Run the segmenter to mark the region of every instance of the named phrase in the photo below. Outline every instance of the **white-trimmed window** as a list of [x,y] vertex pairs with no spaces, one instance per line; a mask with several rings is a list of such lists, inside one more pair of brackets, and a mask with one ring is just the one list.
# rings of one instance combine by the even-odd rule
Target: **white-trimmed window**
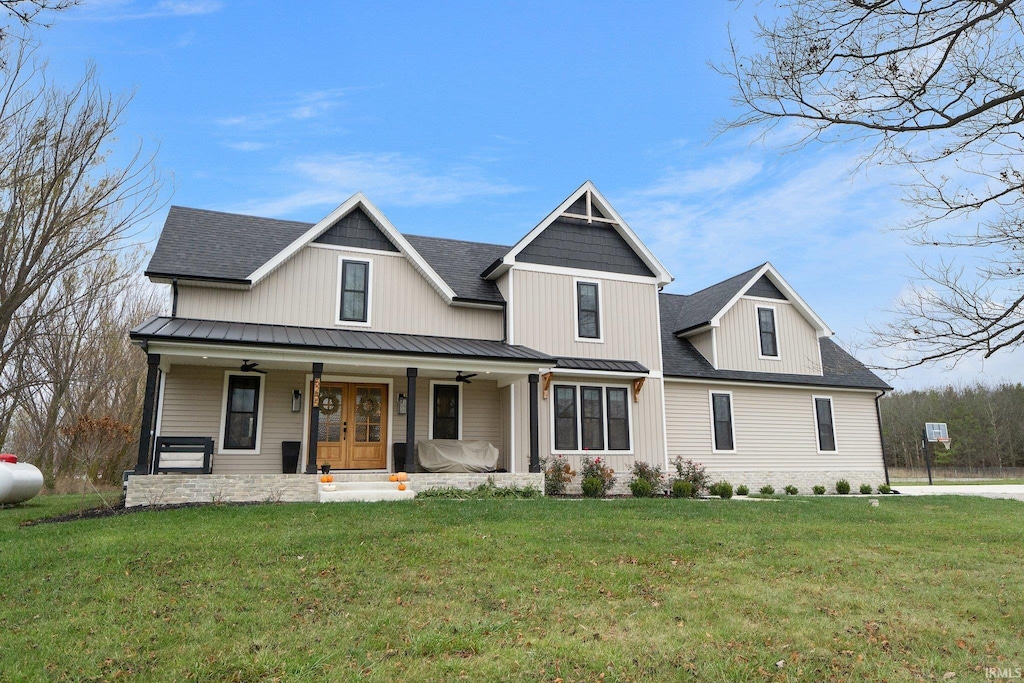
[[338,268],[338,283],[337,314],[336,325],[370,326],[372,267],[372,261],[368,259],[358,259],[343,257],[339,257]]
[[462,383],[448,383],[431,381],[430,385],[431,391],[431,417],[428,429],[428,439],[460,439],[462,432]]
[[832,398],[827,396],[813,396],[815,428],[819,453],[832,452],[837,452],[834,423],[834,416]]
[[576,329],[576,341],[599,342],[603,341],[602,333],[601,306],[601,289],[600,282],[574,279],[575,291]]
[[759,339],[759,358],[776,360],[780,358],[776,322],[776,309],[772,306],[757,306],[756,310]]
[[553,398],[551,407],[552,435],[552,453],[628,453],[632,451],[631,427],[631,408],[629,400],[629,388],[624,386],[585,384],[555,384],[553,388]]
[[709,391],[710,401],[711,421],[713,444],[713,452],[735,452],[735,438],[732,403],[732,392]]
[[261,373],[229,372],[225,372],[219,445],[219,452],[227,454],[259,454],[260,448],[265,378]]

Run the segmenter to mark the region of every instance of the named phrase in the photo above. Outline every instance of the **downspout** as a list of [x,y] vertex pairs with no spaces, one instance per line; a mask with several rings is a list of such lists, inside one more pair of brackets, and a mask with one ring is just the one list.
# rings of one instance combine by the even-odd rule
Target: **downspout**
[[178,296],[178,278],[172,278],[172,304],[171,317],[175,318],[177,314]]
[[503,302],[502,305],[503,329],[503,334],[502,343],[507,343],[508,339],[508,310],[507,302]]
[[879,401],[887,393],[883,391],[876,395],[875,401],[876,405],[876,413],[877,417],[880,441],[880,445],[882,450],[882,458],[886,485],[891,485],[885,455],[885,445],[884,436],[882,428],[882,419]]

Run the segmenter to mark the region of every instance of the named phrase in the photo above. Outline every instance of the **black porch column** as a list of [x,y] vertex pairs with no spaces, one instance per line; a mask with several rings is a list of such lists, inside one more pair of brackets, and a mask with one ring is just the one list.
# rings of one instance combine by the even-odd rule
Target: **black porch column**
[[319,396],[321,379],[323,368],[323,363],[312,363],[313,378],[312,383],[309,433],[307,443],[307,463],[305,473],[310,474],[317,474],[317,449],[319,425]]
[[407,378],[408,382],[407,391],[406,439],[406,471],[415,473],[419,471],[416,453],[416,427],[415,423],[416,409],[416,384],[418,373],[418,368],[407,368]]
[[538,390],[539,374],[531,374],[528,376],[529,388],[529,404],[530,438],[529,448],[530,448],[529,472],[534,473],[541,472],[539,458],[539,423]]
[[150,454],[152,450],[152,443],[156,406],[159,373],[159,366],[161,358],[159,354],[147,354],[147,376],[140,432],[139,446],[137,462],[134,473],[138,475],[148,475],[150,471]]

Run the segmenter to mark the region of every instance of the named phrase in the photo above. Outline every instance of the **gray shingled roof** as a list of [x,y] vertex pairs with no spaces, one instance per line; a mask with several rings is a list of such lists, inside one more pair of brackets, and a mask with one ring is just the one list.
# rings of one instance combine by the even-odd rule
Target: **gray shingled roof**
[[551,364],[555,358],[523,346],[506,344],[499,341],[333,329],[268,324],[246,323],[163,317],[154,317],[130,332],[131,339],[138,341],[181,341],[186,342],[314,349],[339,352],[347,351],[418,355],[488,360],[530,361]]
[[681,307],[677,317],[668,317],[662,312],[663,324],[672,324],[674,332],[681,332],[693,329],[707,324],[736,296],[759,269],[766,264],[762,264],[756,267],[692,294],[684,297],[686,304]]
[[504,300],[495,282],[483,279],[480,275],[492,262],[504,256],[511,247],[505,246],[441,238],[412,235],[404,236],[438,274],[456,293],[458,298],[484,302],[503,303]]
[[716,370],[696,349],[688,340],[677,337],[672,325],[664,322],[681,316],[688,305],[690,297],[670,294],[659,294],[663,322],[662,341],[664,372],[665,377],[681,377],[717,380],[734,380],[771,383],[887,390],[892,388],[829,338],[819,338],[823,367],[823,376],[810,375],[724,370]]
[[644,374],[649,373],[649,369],[640,363],[635,361],[614,360],[589,358],[559,357],[556,364],[556,368],[565,369],[608,371]]

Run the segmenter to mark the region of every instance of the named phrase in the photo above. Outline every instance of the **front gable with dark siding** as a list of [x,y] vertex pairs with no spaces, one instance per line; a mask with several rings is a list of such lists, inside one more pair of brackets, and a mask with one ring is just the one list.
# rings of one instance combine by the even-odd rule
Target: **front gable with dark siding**
[[381,231],[374,221],[366,214],[361,207],[357,207],[330,226],[327,230],[314,240],[314,243],[335,245],[383,251],[398,252],[399,250]]
[[584,220],[562,216],[553,221],[545,230],[520,251],[517,259],[521,262],[650,277],[655,276],[633,249],[609,223],[589,223]]

